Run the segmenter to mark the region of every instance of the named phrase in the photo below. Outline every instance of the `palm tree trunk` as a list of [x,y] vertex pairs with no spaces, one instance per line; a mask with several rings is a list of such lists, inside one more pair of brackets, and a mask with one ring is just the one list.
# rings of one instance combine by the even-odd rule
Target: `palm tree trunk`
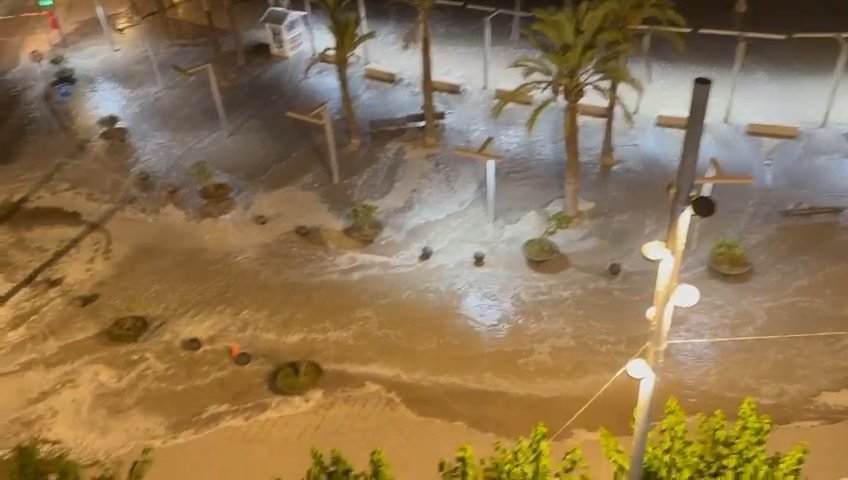
[[238,65],[243,66],[246,64],[246,59],[242,43],[242,39],[235,11],[235,6],[232,0],[227,0],[227,13],[230,24],[233,40],[235,44]]
[[221,55],[221,49],[220,43],[218,40],[216,27],[214,23],[213,13],[209,4],[209,0],[202,0],[202,5],[207,22],[207,32],[211,43],[212,43],[214,54],[216,59]]
[[602,167],[608,168],[612,167],[615,163],[613,141],[613,128],[617,89],[619,84],[617,81],[613,80],[610,86],[610,96],[606,111],[607,117],[605,125],[605,130],[600,159],[600,163]]
[[361,140],[359,135],[357,122],[349,87],[347,71],[347,56],[340,56],[338,51],[336,51],[336,58],[338,62],[337,71],[341,92],[343,109],[346,121],[348,125],[349,141],[348,149],[352,150],[357,150],[361,144]]
[[435,129],[435,115],[433,97],[431,50],[431,40],[429,24],[429,13],[424,9],[419,9],[419,28],[421,29],[422,43],[421,49],[422,53],[422,83],[424,102],[423,106],[425,123],[424,142],[425,147],[434,145],[436,140]]
[[162,34],[167,38],[170,38],[171,34],[167,17],[167,8],[165,4],[164,0],[155,0],[156,7],[158,20]]
[[564,128],[564,132],[566,152],[565,184],[564,205],[564,212],[569,215],[576,217],[579,212],[579,180],[580,170],[578,137],[579,131],[577,116],[577,102],[568,101],[566,105]]

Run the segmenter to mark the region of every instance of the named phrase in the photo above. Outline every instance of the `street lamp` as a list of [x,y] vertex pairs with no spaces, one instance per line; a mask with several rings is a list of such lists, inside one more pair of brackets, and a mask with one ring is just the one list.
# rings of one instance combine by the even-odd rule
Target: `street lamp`
[[[666,241],[655,241],[646,243],[641,249],[643,256],[659,262],[652,305],[645,314],[651,325],[648,357],[652,374],[643,378],[651,381],[640,381],[640,403],[637,407],[634,432],[634,447],[631,459],[630,480],[641,480],[647,434],[650,423],[651,402],[657,379],[656,372],[662,364],[668,335],[675,306],[694,306],[701,296],[695,287],[678,283],[691,217],[697,213],[692,203],[692,193],[696,182],[697,164],[711,82],[708,78],[697,78],[694,83],[692,98],[677,177],[670,187],[670,213]],[[628,373],[643,374],[648,371],[644,365],[634,364]],[[699,204],[697,210],[711,215],[716,210]]]
[[[655,373],[647,361],[641,358],[637,358],[629,361],[626,366],[625,371],[630,377],[639,381],[639,387],[635,414],[637,418],[643,417],[647,418],[652,401],[656,378]],[[630,474],[630,479],[637,479],[641,478],[643,460],[645,453],[647,436],[649,428],[649,422],[645,422],[636,424],[636,429],[634,433],[633,460],[631,463]]]

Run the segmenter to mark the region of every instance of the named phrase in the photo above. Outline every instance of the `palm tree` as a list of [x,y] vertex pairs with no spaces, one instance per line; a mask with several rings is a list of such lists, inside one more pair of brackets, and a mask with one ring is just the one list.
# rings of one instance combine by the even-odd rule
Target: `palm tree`
[[229,21],[237,55],[237,64],[240,66],[244,66],[246,62],[241,33],[238,25],[238,21],[235,9],[235,0],[226,0],[226,11]]
[[[673,0],[615,0],[616,12],[610,19],[614,28],[620,28],[622,36],[622,41],[632,47],[635,43],[636,30],[632,27],[643,24],[647,21],[659,25],[682,26],[686,24],[685,20],[675,9]],[[607,116],[600,160],[600,165],[606,169],[615,165],[614,150],[612,142],[614,114],[618,96],[617,95],[619,83],[613,79],[609,88],[613,95],[608,95]],[[683,49],[683,41],[679,35],[664,31],[656,32],[670,40],[675,47]],[[632,49],[623,48],[618,50],[622,54],[618,60],[625,66]]]
[[320,62],[320,58],[332,53],[336,67],[340,86],[344,115],[348,124],[349,134],[349,150],[357,150],[361,143],[357,121],[350,92],[348,73],[351,54],[364,42],[372,39],[376,36],[375,32],[360,32],[360,20],[357,14],[349,10],[352,0],[318,0],[319,5],[328,12],[331,32],[335,39],[335,47],[324,49],[321,55],[314,59],[307,68],[307,74],[311,67]]
[[[526,124],[528,131],[532,130],[542,112],[549,106],[556,103],[560,96],[565,100],[565,118],[563,129],[566,148],[566,162],[564,212],[573,216],[578,214],[578,187],[580,170],[578,136],[578,104],[588,90],[594,90],[607,96],[616,95],[609,88],[610,80],[640,88],[638,83],[619,60],[620,50],[625,47],[620,29],[611,28],[610,18],[616,13],[613,1],[591,2],[586,1],[575,5],[571,4],[560,9],[537,9],[532,12],[537,20],[531,27],[527,37],[540,52],[537,56],[518,58],[508,68],[520,69],[525,81],[512,92],[519,94],[534,92],[548,93],[549,97],[534,109]],[[509,102],[508,98],[500,101],[493,108],[492,115],[498,117]]]
[[436,120],[433,91],[430,20],[431,14],[436,3],[435,0],[404,0],[417,9],[417,17],[415,26],[404,36],[403,48],[407,49],[410,45],[421,41],[422,66],[423,113],[425,122],[424,141],[424,146],[432,146],[436,143],[435,124]]

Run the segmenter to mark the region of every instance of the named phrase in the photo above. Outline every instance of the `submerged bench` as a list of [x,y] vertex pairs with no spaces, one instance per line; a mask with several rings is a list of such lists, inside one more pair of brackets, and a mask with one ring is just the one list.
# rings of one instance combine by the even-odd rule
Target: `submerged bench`
[[445,93],[458,94],[462,92],[462,87],[459,83],[443,79],[433,79],[432,82],[433,90],[439,92]]
[[602,106],[594,105],[590,104],[578,103],[577,106],[577,111],[579,115],[592,117],[599,118],[607,118],[607,106]]
[[782,139],[793,139],[798,137],[800,133],[799,127],[791,125],[763,124],[751,123],[747,126],[746,132],[748,135]]
[[533,95],[528,92],[518,92],[513,89],[497,88],[495,91],[495,99],[525,105],[532,105],[533,101]]
[[[369,122],[369,126],[372,131],[392,131],[423,127],[425,123],[425,114],[422,112],[400,117],[388,118],[372,120]],[[445,111],[434,112],[437,125],[445,120]]]
[[656,125],[665,128],[686,129],[688,122],[688,117],[681,116],[665,115],[656,115]]
[[366,78],[387,83],[395,83],[397,80],[397,71],[381,65],[370,63],[365,66],[365,74]]

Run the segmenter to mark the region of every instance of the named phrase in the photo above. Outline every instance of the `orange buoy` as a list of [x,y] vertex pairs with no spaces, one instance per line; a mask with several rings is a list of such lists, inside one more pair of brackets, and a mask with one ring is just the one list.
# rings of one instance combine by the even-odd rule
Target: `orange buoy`
[[239,354],[240,352],[240,348],[238,344],[231,344],[230,348],[230,352],[231,358],[235,359]]

